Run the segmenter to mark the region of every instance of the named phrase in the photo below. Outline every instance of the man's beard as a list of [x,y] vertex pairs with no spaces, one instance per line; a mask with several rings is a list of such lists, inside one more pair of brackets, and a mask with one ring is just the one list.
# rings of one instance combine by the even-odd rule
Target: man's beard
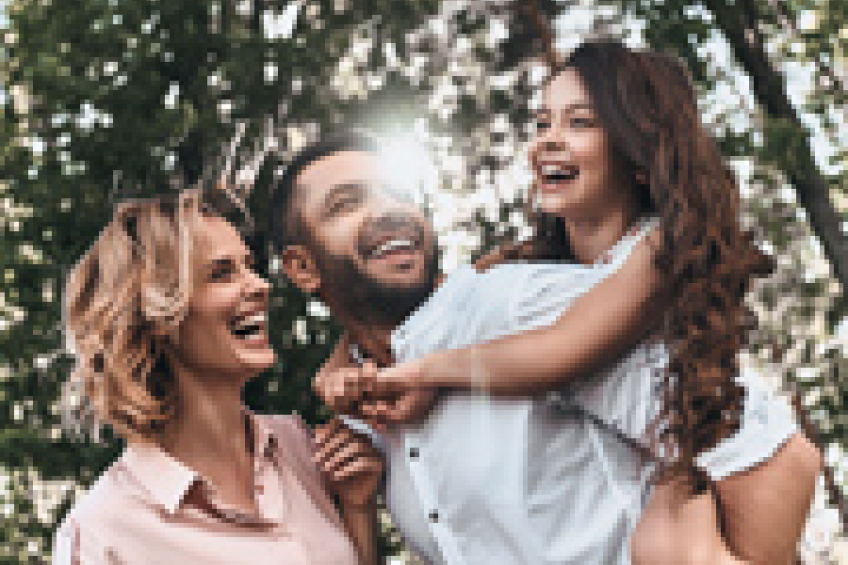
[[421,279],[409,285],[387,284],[377,280],[362,271],[355,261],[350,256],[335,256],[320,248],[313,248],[314,257],[322,279],[321,299],[337,308],[346,315],[367,325],[375,325],[381,327],[396,327],[421,304],[426,301],[435,289],[438,272],[438,253],[434,246],[428,253],[424,273]]

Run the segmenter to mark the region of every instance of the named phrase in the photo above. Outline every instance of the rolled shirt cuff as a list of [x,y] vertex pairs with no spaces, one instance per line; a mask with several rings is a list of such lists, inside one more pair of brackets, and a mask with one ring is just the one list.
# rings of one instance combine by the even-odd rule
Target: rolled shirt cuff
[[792,408],[784,398],[777,397],[762,385],[746,382],[747,388],[742,422],[737,433],[723,440],[714,448],[700,454],[696,459],[696,464],[707,473],[712,480],[717,481],[747,470],[771,458],[799,429],[793,415]]

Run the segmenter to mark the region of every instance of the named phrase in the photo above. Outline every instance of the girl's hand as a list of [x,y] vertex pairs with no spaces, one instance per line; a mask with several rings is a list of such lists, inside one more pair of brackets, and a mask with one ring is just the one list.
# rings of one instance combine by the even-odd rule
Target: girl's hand
[[363,385],[367,393],[374,397],[383,397],[417,391],[423,388],[430,388],[424,380],[426,376],[423,362],[416,360],[402,363],[380,370],[370,370],[361,376]]
[[351,413],[355,410],[355,406],[366,397],[377,369],[373,363],[367,362],[361,367],[349,367],[333,369],[323,369],[319,371],[313,383],[313,387],[317,395],[334,411]]
[[358,413],[371,425],[378,430],[385,430],[388,426],[414,422],[422,419],[428,415],[438,398],[438,390],[427,388],[408,391],[390,398],[383,398],[367,401],[360,404]]

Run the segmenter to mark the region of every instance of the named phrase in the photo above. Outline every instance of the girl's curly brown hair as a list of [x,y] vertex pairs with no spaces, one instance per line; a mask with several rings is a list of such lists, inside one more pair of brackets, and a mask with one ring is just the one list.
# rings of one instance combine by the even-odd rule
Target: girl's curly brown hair
[[[694,466],[695,457],[735,432],[740,422],[745,391],[736,382],[738,355],[756,318],[743,301],[754,279],[772,272],[774,262],[755,246],[752,235],[740,225],[740,198],[736,179],[724,161],[716,143],[701,125],[695,90],[687,69],[676,59],[656,52],[634,51],[611,39],[583,42],[563,64],[577,71],[593,99],[597,113],[612,142],[614,158],[621,160],[629,178],[645,180],[632,182],[644,214],[656,215],[660,219],[661,242],[655,252],[656,268],[663,273],[663,293],[668,297],[656,337],[667,346],[670,358],[664,377],[665,383],[663,401],[650,438],[665,456],[660,475],[692,479],[694,487],[703,485],[703,477]],[[563,219],[537,211],[527,210],[535,235],[529,240],[502,250],[502,258],[574,260]]]

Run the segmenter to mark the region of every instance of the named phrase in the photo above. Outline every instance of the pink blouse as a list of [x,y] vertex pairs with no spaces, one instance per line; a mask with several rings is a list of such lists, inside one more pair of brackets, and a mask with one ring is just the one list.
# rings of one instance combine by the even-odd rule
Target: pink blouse
[[219,501],[212,485],[196,472],[153,445],[132,445],[103,474],[92,488],[74,507],[58,530],[55,541],[53,565],[119,564],[124,565],[218,564],[355,565],[357,561],[354,547],[342,528],[340,520],[317,469],[311,460],[312,447],[309,431],[298,416],[251,416],[257,443],[254,450],[254,479],[257,514],[246,514]]

